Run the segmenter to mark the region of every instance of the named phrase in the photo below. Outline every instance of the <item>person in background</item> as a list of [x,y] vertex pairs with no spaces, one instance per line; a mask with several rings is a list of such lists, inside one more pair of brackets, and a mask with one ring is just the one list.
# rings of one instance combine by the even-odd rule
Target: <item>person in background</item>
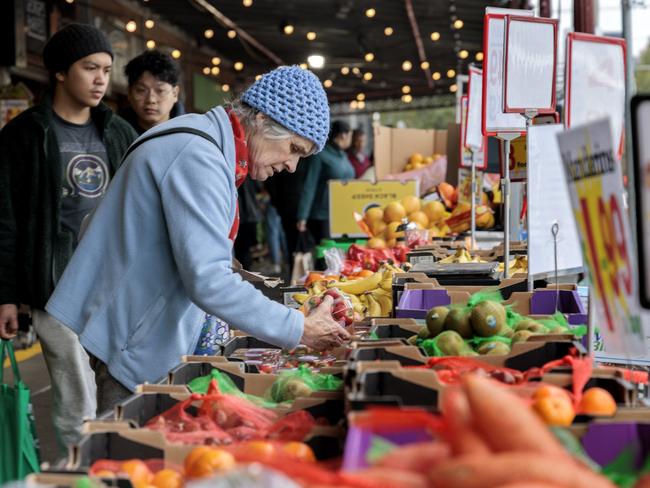
[[[83,219],[99,205],[126,151],[137,135],[130,125],[101,103],[108,86],[113,58],[110,42],[102,32],[90,25],[70,24],[54,34],[43,49],[43,61],[50,74],[51,96],[16,117],[0,131],[0,338],[11,339],[17,331],[17,304],[23,303],[31,308],[32,322],[41,344],[52,387],[53,399],[52,415],[58,442],[62,451],[79,439],[84,418],[94,418],[96,409],[94,376],[89,366],[89,357],[79,343],[77,335],[45,311],[45,306],[75,249]],[[93,265],[78,272],[95,277]],[[110,255],[100,254],[97,259],[111,261]],[[102,292],[110,296],[109,289]]]
[[258,243],[257,234],[257,227],[263,216],[257,197],[259,187],[257,183],[251,179],[246,179],[238,190],[239,228],[234,244],[234,253],[235,257],[241,264],[244,269],[250,270],[253,263],[252,248]]
[[353,131],[352,136],[352,140],[350,148],[347,151],[348,158],[355,171],[355,178],[360,179],[371,166],[370,158],[365,152],[366,142],[367,144],[367,138],[365,132],[359,128]]
[[308,158],[305,163],[306,170],[302,192],[298,207],[298,216],[297,228],[300,233],[309,230],[317,245],[324,238],[329,237],[329,207],[328,180],[346,180],[354,178],[354,170],[345,152],[350,147],[352,134],[350,126],[342,121],[335,121],[332,125],[327,143],[323,151]]
[[185,112],[182,104],[179,100],[179,88],[180,70],[176,62],[168,55],[156,50],[148,50],[129,61],[124,71],[128,79],[128,96],[130,107],[120,113],[133,127],[139,135],[151,128]]

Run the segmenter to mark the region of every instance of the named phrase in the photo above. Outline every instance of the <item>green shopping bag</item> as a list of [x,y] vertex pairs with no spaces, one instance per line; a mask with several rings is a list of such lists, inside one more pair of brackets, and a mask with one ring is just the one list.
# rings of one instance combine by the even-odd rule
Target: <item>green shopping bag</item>
[[0,367],[0,485],[10,481],[22,479],[29,474],[39,471],[39,456],[31,408],[29,388],[22,382],[19,372],[11,341],[1,340],[0,366],[4,366],[5,350],[8,354],[13,372],[14,382],[13,386],[4,383],[4,367]]

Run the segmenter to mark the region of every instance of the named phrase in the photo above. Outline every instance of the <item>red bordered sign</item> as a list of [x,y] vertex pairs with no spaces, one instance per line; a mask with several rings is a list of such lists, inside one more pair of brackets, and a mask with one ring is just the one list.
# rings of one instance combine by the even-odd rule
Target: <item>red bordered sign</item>
[[[556,102],[556,70],[558,21],[553,19],[518,16],[506,16],[505,38],[504,95],[504,113],[524,113],[528,110],[535,110],[541,114],[551,114],[555,112]],[[525,43],[534,41],[538,46],[526,46]],[[547,26],[550,30],[539,30]],[[543,102],[548,99],[548,103]]]
[[569,33],[567,37],[567,52],[565,94],[565,126],[569,128],[576,125],[580,125],[606,117],[610,118],[618,159],[622,158],[624,146],[625,95],[626,73],[626,42],[622,39],[579,33]]

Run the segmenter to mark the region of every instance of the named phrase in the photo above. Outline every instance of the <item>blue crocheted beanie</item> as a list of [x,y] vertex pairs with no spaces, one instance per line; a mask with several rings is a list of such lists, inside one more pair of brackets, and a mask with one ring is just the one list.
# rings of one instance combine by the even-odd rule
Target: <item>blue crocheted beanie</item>
[[241,97],[241,101],[265,114],[286,128],[316,144],[318,152],[322,150],[327,140],[330,123],[330,112],[326,94],[318,78],[311,72],[296,66],[284,66],[276,69],[264,75],[244,92]]

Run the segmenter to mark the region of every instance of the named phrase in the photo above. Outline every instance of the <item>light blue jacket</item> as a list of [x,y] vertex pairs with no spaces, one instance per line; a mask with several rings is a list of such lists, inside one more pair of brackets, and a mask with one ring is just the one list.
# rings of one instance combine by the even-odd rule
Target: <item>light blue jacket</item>
[[47,311],[78,334],[82,345],[107,365],[112,376],[131,390],[139,383],[156,381],[180,362],[182,354],[192,354],[199,338],[204,311],[220,317],[234,327],[279,346],[295,347],[302,336],[304,321],[302,314],[270,300],[231,270],[232,245],[228,235],[235,215],[236,203],[234,137],[229,119],[223,108],[215,108],[203,115],[194,114],[178,117],[147,132],[177,127],[192,127],[206,132],[222,145],[223,154],[213,144],[193,134],[167,135],[144,143],[129,156],[115,176],[46,307]]

